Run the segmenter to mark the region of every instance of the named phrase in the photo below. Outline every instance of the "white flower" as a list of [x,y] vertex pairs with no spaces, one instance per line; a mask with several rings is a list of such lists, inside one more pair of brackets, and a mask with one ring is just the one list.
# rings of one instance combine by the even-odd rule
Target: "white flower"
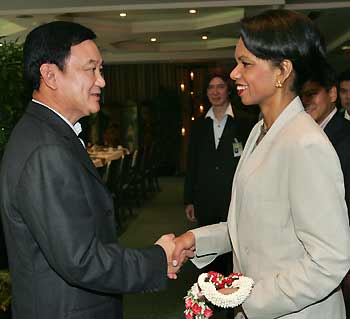
[[[198,278],[198,282],[193,285],[184,298],[186,307],[184,314],[193,313],[193,305],[197,304],[201,309],[201,313],[193,317],[196,319],[205,319],[204,313],[209,310],[212,316],[212,309],[206,304],[206,300],[219,307],[226,308],[231,307],[235,307],[243,303],[246,298],[248,297],[255,282],[250,278],[234,273],[229,276],[229,278],[225,278],[220,274],[212,272],[210,274],[206,273],[201,274]],[[225,279],[233,279],[233,282],[228,284],[225,283],[225,287],[240,288],[231,294],[225,295],[216,290],[218,286],[222,285]]]
[[202,273],[198,278],[198,285],[200,288],[202,293],[206,298],[209,301],[216,306],[224,308],[235,307],[243,303],[246,298],[248,297],[253,286],[254,282],[251,278],[243,276],[239,276],[238,279],[234,280],[232,287],[235,288],[239,288],[237,291],[231,294],[225,295],[216,290],[215,284],[205,279],[209,278],[207,273]]

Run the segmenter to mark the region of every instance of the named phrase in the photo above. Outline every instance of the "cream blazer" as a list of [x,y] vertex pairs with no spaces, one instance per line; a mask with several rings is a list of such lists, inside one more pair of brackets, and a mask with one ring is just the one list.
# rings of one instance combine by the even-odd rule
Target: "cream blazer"
[[251,294],[243,304],[244,311],[249,319],[293,318],[322,319],[336,319],[345,318],[345,310],[342,294],[338,286],[350,266],[350,244],[349,223],[344,194],[344,186],[342,173],[339,161],[335,151],[323,131],[304,110],[300,100],[297,96],[280,115],[261,142],[255,147],[256,141],[260,133],[261,120],[252,130],[237,168],[233,183],[231,202],[227,222],[203,227],[193,230],[196,240],[196,256],[192,261],[200,268],[210,263],[216,256],[229,251],[233,252],[234,271],[239,271],[254,279],[255,285]]

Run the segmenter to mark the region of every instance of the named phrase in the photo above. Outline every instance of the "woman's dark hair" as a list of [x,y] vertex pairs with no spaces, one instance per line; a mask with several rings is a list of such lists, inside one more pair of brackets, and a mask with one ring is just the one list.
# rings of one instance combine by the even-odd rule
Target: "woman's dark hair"
[[26,38],[24,45],[24,73],[27,80],[31,83],[33,90],[39,89],[40,83],[40,66],[45,63],[56,64],[62,71],[64,68],[66,59],[70,56],[71,47],[80,43],[86,40],[92,40],[96,38],[95,33],[89,29],[77,23],[62,21],[55,21],[39,26],[31,31]]
[[229,93],[230,92],[231,92],[233,88],[233,82],[229,75],[229,72],[226,72],[222,70],[212,70],[214,71],[210,71],[206,77],[205,84],[206,82],[206,84],[205,88],[207,89],[211,80],[217,77],[218,78],[222,79],[227,85]]
[[269,10],[255,16],[245,18],[241,20],[241,30],[240,34],[243,41],[248,50],[260,59],[269,60],[277,67],[285,58],[292,62],[295,74],[295,78],[292,90],[299,93],[302,86],[318,66],[325,58],[325,46],[323,38],[314,23],[307,17],[302,14],[292,11],[279,9],[281,10]]

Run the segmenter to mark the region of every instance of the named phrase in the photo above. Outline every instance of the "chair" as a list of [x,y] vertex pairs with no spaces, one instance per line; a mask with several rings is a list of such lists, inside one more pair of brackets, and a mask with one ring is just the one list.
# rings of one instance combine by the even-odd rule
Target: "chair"
[[122,186],[124,194],[124,198],[131,206],[134,202],[139,208],[143,199],[142,190],[139,180],[139,151],[136,149],[134,152],[126,157],[128,160],[124,167],[123,182],[123,186]]
[[103,176],[103,180],[110,191],[111,191],[114,202],[115,210],[115,215],[117,226],[120,231],[123,229],[124,223],[123,224],[124,219],[123,212],[121,204],[122,199],[121,184],[121,178],[124,161],[124,156],[119,159],[107,162],[105,172]]
[[146,170],[146,177],[148,181],[149,190],[153,192],[158,191],[158,193],[161,189],[160,188],[158,177],[158,173],[159,153],[159,149],[156,144],[157,143],[153,142],[150,147],[150,149],[148,155],[148,161],[147,159],[148,166]]

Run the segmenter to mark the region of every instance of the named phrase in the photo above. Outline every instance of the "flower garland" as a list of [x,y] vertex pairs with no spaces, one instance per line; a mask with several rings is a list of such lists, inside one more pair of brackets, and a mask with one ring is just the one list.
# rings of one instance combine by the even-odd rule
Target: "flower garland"
[[[222,308],[235,307],[241,304],[248,296],[255,282],[251,278],[246,277],[239,273],[232,273],[227,277],[225,277],[219,273],[211,271],[211,272],[201,274],[198,278],[198,282],[193,285],[185,297],[185,310],[184,312],[186,319],[205,319],[209,318],[213,315],[213,311],[206,303],[207,300],[214,305]],[[223,288],[239,288],[239,290],[227,295],[220,293],[218,290]]]

